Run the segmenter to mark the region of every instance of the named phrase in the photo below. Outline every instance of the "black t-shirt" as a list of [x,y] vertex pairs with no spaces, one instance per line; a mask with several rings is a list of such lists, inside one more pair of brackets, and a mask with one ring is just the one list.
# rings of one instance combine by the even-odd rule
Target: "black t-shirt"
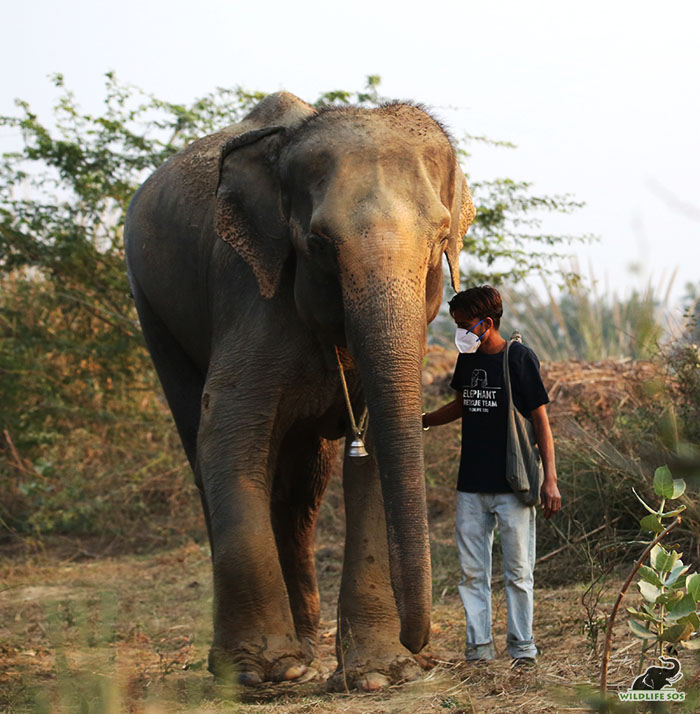
[[[505,478],[507,409],[503,367],[503,352],[492,354],[483,354],[478,351],[470,354],[461,353],[458,358],[451,386],[462,393],[462,446],[457,490],[465,492],[484,492],[499,493],[512,491]],[[515,341],[510,347],[509,358],[513,402],[523,416],[528,417],[534,409],[550,401],[540,375],[538,358],[531,349]]]

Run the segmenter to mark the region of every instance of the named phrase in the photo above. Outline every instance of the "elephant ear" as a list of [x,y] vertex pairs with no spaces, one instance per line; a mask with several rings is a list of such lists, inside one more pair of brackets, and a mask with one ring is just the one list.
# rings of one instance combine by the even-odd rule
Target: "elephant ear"
[[215,212],[215,231],[222,240],[232,246],[253,272],[261,295],[270,299],[275,293],[279,284],[283,266],[291,250],[287,221],[284,215],[278,166],[279,155],[289,133],[306,118],[316,113],[312,106],[285,92],[267,96],[243,121],[243,125],[257,127],[229,138],[221,148]]
[[463,239],[475,216],[475,210],[470,192],[463,172],[457,163],[455,173],[454,189],[451,213],[451,227],[447,245],[446,254],[450,270],[453,289],[458,292],[460,288],[459,255],[463,245]]

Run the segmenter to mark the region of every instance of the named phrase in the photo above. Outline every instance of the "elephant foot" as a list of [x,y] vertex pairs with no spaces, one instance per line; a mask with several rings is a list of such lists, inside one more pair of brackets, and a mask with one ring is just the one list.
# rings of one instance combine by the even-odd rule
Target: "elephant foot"
[[348,667],[344,669],[339,665],[337,671],[326,681],[326,690],[330,692],[342,692],[353,689],[366,692],[378,692],[392,685],[399,684],[417,678],[421,671],[414,658],[401,656],[389,662],[373,666],[368,665],[364,667],[358,666]]
[[239,684],[245,686],[253,687],[266,682],[294,682],[307,681],[317,675],[316,670],[310,670],[301,654],[279,656],[274,659],[267,659],[258,652],[255,656],[249,652],[234,654],[229,653],[219,648],[212,647],[209,654],[208,668],[218,682],[225,684]]

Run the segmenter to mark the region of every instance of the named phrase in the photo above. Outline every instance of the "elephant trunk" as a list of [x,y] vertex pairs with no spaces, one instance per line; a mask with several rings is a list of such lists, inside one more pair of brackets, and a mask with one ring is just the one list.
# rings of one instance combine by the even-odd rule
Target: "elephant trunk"
[[395,287],[389,290],[378,288],[371,299],[346,304],[346,331],[349,347],[359,369],[370,417],[370,424],[379,470],[386,517],[391,581],[401,623],[400,642],[414,653],[420,651],[429,639],[431,601],[431,572],[425,492],[421,414],[422,399],[421,380],[421,364],[425,334],[425,306],[419,290]]
[[[675,658],[662,656],[658,659],[664,663],[664,667],[667,671],[667,675],[670,680],[680,671],[680,662]],[[672,665],[669,667],[665,666],[668,664]]]

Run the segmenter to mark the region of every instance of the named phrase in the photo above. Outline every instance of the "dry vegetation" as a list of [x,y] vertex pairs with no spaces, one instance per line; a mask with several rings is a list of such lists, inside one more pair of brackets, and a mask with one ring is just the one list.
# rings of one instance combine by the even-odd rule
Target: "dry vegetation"
[[[433,635],[422,678],[374,695],[324,693],[323,680],[334,665],[335,606],[340,578],[344,524],[339,473],[335,474],[321,510],[316,549],[322,604],[318,679],[295,685],[284,684],[241,690],[216,686],[205,667],[211,632],[211,567],[193,487],[166,468],[153,470],[152,488],[161,488],[161,498],[178,505],[174,518],[184,518],[184,528],[164,520],[155,533],[173,533],[174,545],[164,548],[147,528],[138,555],[138,534],[32,539],[17,533],[0,552],[0,712],[228,712],[283,714],[287,712],[416,713],[591,711],[585,693],[599,681],[601,628],[635,548],[605,548],[640,535],[633,525],[639,509],[630,501],[629,512],[587,512],[581,505],[589,493],[624,487],[604,479],[638,468],[624,452],[620,418],[646,408],[645,394],[661,375],[650,363],[609,362],[597,365],[577,363],[543,365],[543,373],[554,400],[550,412],[564,452],[572,440],[588,440],[587,447],[603,454],[594,477],[583,462],[567,475],[566,508],[551,522],[539,521],[535,632],[541,654],[537,672],[513,672],[505,648],[505,599],[498,557],[494,563],[494,633],[499,657],[487,665],[467,665],[462,659],[464,616],[457,593],[458,567],[453,541],[454,485],[460,444],[457,424],[426,433],[426,460],[434,571]],[[616,626],[609,680],[614,688],[627,688],[637,672],[640,646],[621,616]],[[433,347],[427,359],[424,381],[426,402],[430,407],[446,399],[453,356]],[[698,680],[698,662],[690,653],[682,652],[684,690]],[[6,455],[17,468],[29,467],[17,453]]]
[[[645,362],[561,363],[543,366],[554,401],[551,408],[566,507],[554,520],[539,524],[535,629],[542,656],[537,674],[514,675],[503,651],[505,613],[502,580],[495,574],[495,629],[500,657],[488,667],[469,668],[462,662],[463,616],[456,592],[458,570],[452,530],[459,436],[456,424],[426,433],[426,474],[434,572],[435,630],[425,678],[376,695],[326,695],[322,680],[236,692],[217,688],[205,668],[211,608],[210,566],[197,493],[137,326],[123,267],[121,219],[142,175],[191,141],[246,113],[264,95],[239,88],[218,90],[187,105],[169,104],[107,76],[104,115],[86,115],[58,74],[51,79],[60,91],[52,121],[46,125],[22,102],[18,116],[0,119],[23,136],[24,148],[0,161],[0,532],[0,712],[235,711],[246,712],[582,712],[587,705],[574,687],[597,681],[599,634],[621,573],[639,551],[639,506],[631,495],[631,486],[648,498],[653,468],[668,460],[674,475],[690,478],[700,459],[700,355],[692,340],[680,345],[671,374]],[[513,295],[508,308],[541,354],[582,356],[655,354],[667,321],[654,290],[612,303],[575,281],[560,301],[549,304]],[[540,209],[569,212],[578,204],[565,196],[533,196],[527,184],[501,179],[471,184],[479,210],[466,247],[473,258],[506,260],[506,284],[543,268],[541,245],[566,242],[565,236],[535,236]],[[321,671],[333,666],[333,635],[344,529],[341,487],[336,473],[325,500],[317,534],[317,557],[322,594]],[[431,349],[425,368],[426,408],[446,400],[454,353]],[[620,617],[609,680],[624,687],[637,668],[637,648]],[[696,497],[685,496],[684,526],[674,531],[687,562],[700,563],[700,517]],[[360,92],[333,91],[319,96],[318,106],[351,101],[374,107],[379,101],[377,76]],[[684,654],[685,687],[694,675],[694,663]],[[694,301],[688,314],[700,315]]]
[[[535,628],[541,653],[537,673],[517,673],[510,670],[505,649],[505,605],[502,585],[497,585],[494,596],[495,636],[500,656],[491,664],[466,666],[459,654],[463,646],[463,613],[454,591],[436,599],[429,667],[422,679],[376,695],[326,695],[321,680],[298,685],[276,685],[241,691],[217,687],[206,670],[206,656],[210,635],[211,588],[209,559],[206,550],[195,543],[155,555],[89,559],[77,550],[58,559],[40,555],[21,561],[6,559],[1,569],[5,589],[0,600],[1,707],[3,711],[74,711],[103,712],[132,711],[240,711],[252,714],[298,712],[536,712],[586,711],[575,687],[597,682],[599,663],[582,631],[581,586],[537,590]],[[321,667],[333,667],[334,611],[340,563],[331,551],[340,550],[340,543],[324,544],[319,554],[323,609],[320,643]],[[636,672],[636,646],[623,624],[619,625],[610,681],[626,688]],[[693,672],[693,662],[684,658],[686,678]],[[613,590],[601,605],[610,605]]]

